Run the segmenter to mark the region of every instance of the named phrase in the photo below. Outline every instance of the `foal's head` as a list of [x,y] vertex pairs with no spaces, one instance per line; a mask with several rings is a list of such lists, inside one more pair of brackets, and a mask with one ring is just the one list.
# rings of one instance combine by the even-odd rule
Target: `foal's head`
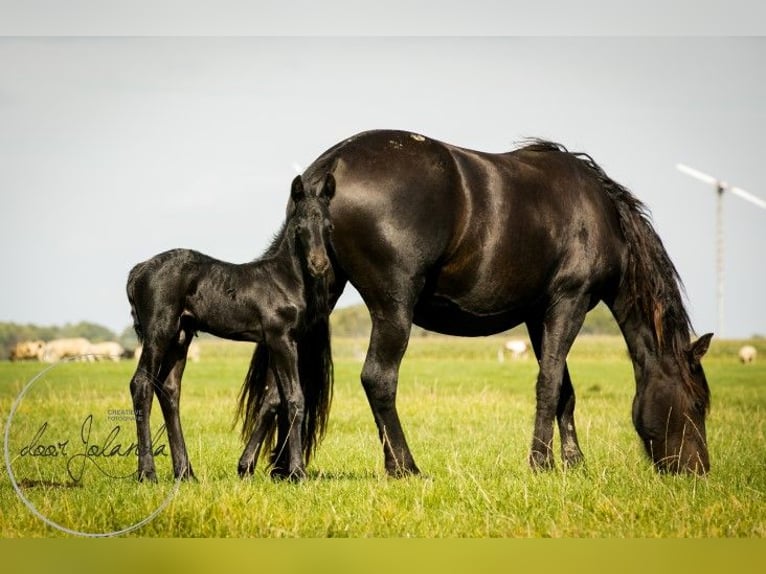
[[292,183],[291,192],[291,205],[288,217],[288,232],[294,232],[300,252],[305,259],[306,266],[311,276],[317,278],[325,276],[330,266],[330,262],[326,246],[329,245],[332,226],[330,221],[329,208],[330,200],[335,192],[335,181],[333,175],[328,173],[322,181],[318,189],[313,192],[304,188],[302,177],[297,175]]

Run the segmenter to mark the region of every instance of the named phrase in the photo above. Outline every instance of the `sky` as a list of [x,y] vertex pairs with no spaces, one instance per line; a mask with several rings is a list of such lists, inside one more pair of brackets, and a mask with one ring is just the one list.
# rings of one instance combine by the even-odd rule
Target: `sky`
[[[257,35],[241,36],[54,36],[46,31],[41,35],[0,37],[0,259],[3,263],[0,321],[46,325],[83,321],[100,323],[119,333],[131,323],[124,283],[132,265],[170,247],[189,247],[229,261],[244,262],[260,256],[280,227],[296,166],[306,167],[324,150],[356,132],[377,128],[407,129],[465,147],[487,151],[508,151],[526,137],[544,137],[591,155],[611,177],[631,189],[650,208],[656,228],[684,281],[690,313],[697,334],[718,330],[715,285],[715,194],[712,188],[676,170],[681,161],[766,199],[766,172],[762,169],[766,128],[766,37],[664,36],[311,36]],[[739,338],[766,333],[766,212],[733,195],[724,198],[725,290],[723,337]],[[349,290],[340,305],[359,303],[359,296]]]

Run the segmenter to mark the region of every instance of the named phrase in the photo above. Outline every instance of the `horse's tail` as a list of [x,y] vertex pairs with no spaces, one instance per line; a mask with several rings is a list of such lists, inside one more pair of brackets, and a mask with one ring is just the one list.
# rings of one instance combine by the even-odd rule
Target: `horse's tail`
[[628,306],[637,308],[651,326],[659,349],[669,345],[677,356],[682,352],[681,344],[688,342],[688,335],[693,331],[688,313],[683,302],[683,283],[660,238],[651,223],[649,209],[624,187],[607,176],[601,167],[587,154],[576,154],[597,175],[602,187],[611,200],[617,212],[620,226],[628,251],[628,259],[621,286],[626,292]]
[[[331,352],[329,320],[326,316],[313,323],[300,338],[297,345],[298,357],[299,378],[304,398],[304,417],[302,431],[303,457],[307,465],[325,433],[331,403],[334,371]],[[239,397],[238,416],[242,418],[242,439],[247,442],[256,426],[258,413],[264,399],[267,387],[269,360],[269,350],[266,344],[259,344],[254,353]],[[282,447],[276,443],[279,416],[286,416],[281,408],[276,418],[272,420],[266,434],[261,452],[264,459]]]

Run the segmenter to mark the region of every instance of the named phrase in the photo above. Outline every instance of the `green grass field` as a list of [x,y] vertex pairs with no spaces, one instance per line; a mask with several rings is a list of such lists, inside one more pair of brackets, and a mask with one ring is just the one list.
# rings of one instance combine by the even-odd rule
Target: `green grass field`
[[[704,363],[714,398],[707,428],[713,472],[705,478],[656,475],[644,455],[629,416],[634,389],[633,373],[621,338],[580,338],[568,359],[578,397],[577,414],[579,438],[586,457],[585,467],[535,474],[526,463],[532,428],[536,363],[533,359],[496,361],[501,338],[464,339],[425,337],[412,340],[401,371],[398,406],[408,439],[423,476],[392,480],[383,472],[382,451],[359,378],[366,341],[335,339],[336,381],[328,432],[309,468],[310,478],[301,484],[272,482],[260,464],[254,478],[239,480],[235,468],[242,446],[233,421],[236,400],[253,346],[202,340],[202,361],[187,366],[181,410],[188,448],[199,481],[178,486],[172,481],[169,456],[158,456],[159,484],[142,484],[113,476],[134,471],[135,457],[124,453],[134,436],[134,422],[109,420],[112,412],[130,408],[128,385],[134,363],[69,364],[53,369],[31,386],[10,426],[9,439],[13,473],[22,492],[42,516],[72,530],[94,534],[119,531],[161,511],[126,536],[175,537],[765,537],[766,528],[766,342],[756,341],[761,361],[744,367],[735,358],[740,342],[715,342]],[[34,515],[16,494],[4,465],[0,480],[0,537],[68,536]],[[56,465],[85,448],[83,414],[93,414],[89,444],[98,442],[118,424],[121,450],[112,458],[70,459],[70,468],[83,474],[81,483],[71,483]],[[0,408],[4,429],[15,397],[44,366],[1,362],[0,367]],[[20,449],[34,450],[48,444],[50,457],[20,456]],[[32,438],[43,419],[49,425],[36,446]],[[155,402],[151,428],[161,425],[161,413]],[[66,457],[57,456],[56,445],[68,438]]]

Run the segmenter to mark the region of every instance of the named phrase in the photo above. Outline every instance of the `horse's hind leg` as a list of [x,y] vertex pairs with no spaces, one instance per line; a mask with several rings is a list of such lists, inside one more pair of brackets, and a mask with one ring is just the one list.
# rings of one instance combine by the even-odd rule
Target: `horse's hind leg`
[[388,474],[394,476],[401,476],[420,473],[408,446],[395,404],[400,364],[407,346],[412,323],[411,311],[403,307],[372,311],[372,331],[368,350],[361,378],[379,433],[384,450],[385,469]]
[[155,383],[155,391],[163,413],[172,457],[174,477],[184,479],[194,478],[194,474],[189,460],[181,425],[179,408],[182,378],[186,363],[187,352],[192,336],[191,331],[182,330],[166,354],[166,360],[162,368],[162,378]]
[[535,351],[539,358],[540,368],[536,385],[536,413],[533,437],[529,460],[531,466],[536,469],[548,469],[554,467],[552,446],[553,438],[553,419],[557,418],[562,439],[562,452],[565,464],[574,464],[583,458],[577,440],[574,423],[574,392],[566,365],[566,357],[573,342],[582,325],[587,309],[587,301],[585,297],[573,296],[559,299],[555,306],[548,309],[544,320],[539,323],[529,322],[528,325]]
[[556,415],[561,442],[561,454],[563,463],[567,467],[573,467],[578,465],[583,462],[584,458],[577,436],[574,416],[575,404],[575,394],[567,366],[565,365],[563,378]]

